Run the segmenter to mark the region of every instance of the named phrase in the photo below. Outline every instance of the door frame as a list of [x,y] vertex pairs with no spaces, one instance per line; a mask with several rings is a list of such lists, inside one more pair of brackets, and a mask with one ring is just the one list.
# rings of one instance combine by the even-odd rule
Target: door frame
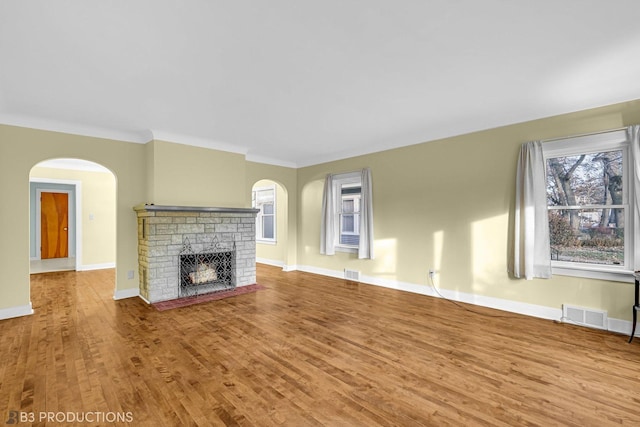
[[[74,193],[75,206],[73,206],[72,197],[69,197],[69,204],[68,208],[69,212],[75,212],[75,220],[73,225],[75,233],[75,267],[76,271],[80,271],[82,264],[82,201],[81,197],[82,193],[82,181],[42,178],[30,178],[30,182],[71,185],[75,187]],[[36,193],[35,218],[35,228],[36,246],[38,249],[41,245],[41,223],[40,219],[41,211],[40,193],[44,192],[73,194],[71,190],[37,188]],[[41,256],[37,249],[35,259],[39,260]]]

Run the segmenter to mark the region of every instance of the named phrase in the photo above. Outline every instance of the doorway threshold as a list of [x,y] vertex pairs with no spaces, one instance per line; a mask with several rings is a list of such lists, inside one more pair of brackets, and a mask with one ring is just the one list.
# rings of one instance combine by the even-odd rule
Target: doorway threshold
[[34,274],[50,272],[67,271],[74,271],[76,261],[75,257],[69,257],[65,258],[57,258],[38,260],[30,260],[30,273]]

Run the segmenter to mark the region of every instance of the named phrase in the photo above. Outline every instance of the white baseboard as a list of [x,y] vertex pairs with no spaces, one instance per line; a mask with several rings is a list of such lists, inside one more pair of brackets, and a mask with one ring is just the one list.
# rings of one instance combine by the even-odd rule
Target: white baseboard
[[263,258],[256,257],[256,262],[258,263],[265,264],[267,265],[279,267],[283,267],[284,266],[284,262],[278,260],[274,260]]
[[295,265],[287,265],[282,261],[278,260],[274,260],[263,258],[256,258],[256,262],[259,263],[263,264],[277,267],[281,267],[284,271],[288,272],[297,270],[297,266]]
[[6,308],[4,309],[0,309],[0,320],[30,315],[34,313],[31,302],[27,305]]
[[[362,275],[360,282],[373,285],[440,298],[444,298],[454,301],[466,303],[534,317],[557,321],[562,321],[563,313],[561,308],[556,308],[479,295],[443,289],[436,291],[430,285],[422,285]],[[609,318],[607,330],[625,335],[630,335],[632,328],[632,322],[619,319]],[[344,272],[309,266],[298,265],[297,270],[337,278],[344,278]],[[636,329],[635,336],[640,336],[640,325]]]
[[[409,283],[375,277],[371,276],[362,275],[359,282],[374,285],[409,292],[415,293],[438,298],[443,298],[458,302],[466,303],[530,316],[552,320],[561,320],[562,316],[562,309],[556,309],[548,307],[485,296],[444,289],[439,289],[437,291],[429,285]],[[308,266],[298,266],[299,270],[322,275],[338,278],[344,278],[344,272]]]
[[[631,333],[633,325],[631,321],[622,320],[620,319],[608,318],[608,325],[607,330],[629,336]],[[640,325],[638,325],[634,334],[634,337],[640,337]]]
[[87,271],[104,269],[108,269],[115,268],[117,264],[113,263],[103,263],[101,264],[96,264],[82,265],[76,270],[79,271]]
[[127,289],[117,290],[114,293],[113,300],[117,300],[135,297],[139,296],[139,288],[131,288]]
[[344,279],[344,271],[338,271],[311,266],[301,265],[297,265],[297,270],[314,274],[324,275],[325,276],[339,278]]

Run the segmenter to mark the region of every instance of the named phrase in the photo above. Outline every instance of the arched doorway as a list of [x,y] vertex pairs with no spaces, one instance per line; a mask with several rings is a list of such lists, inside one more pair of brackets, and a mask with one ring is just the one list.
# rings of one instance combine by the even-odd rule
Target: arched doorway
[[35,165],[30,172],[30,253],[31,273],[70,270],[80,271],[115,267],[116,229],[116,177],[110,170],[94,162],[77,159],[61,158],[43,161]]
[[277,266],[287,269],[287,265],[291,265],[290,259],[289,236],[289,206],[288,193],[285,187],[276,181],[265,178],[254,183],[252,187],[252,207],[260,209],[256,219],[256,261],[265,264]]

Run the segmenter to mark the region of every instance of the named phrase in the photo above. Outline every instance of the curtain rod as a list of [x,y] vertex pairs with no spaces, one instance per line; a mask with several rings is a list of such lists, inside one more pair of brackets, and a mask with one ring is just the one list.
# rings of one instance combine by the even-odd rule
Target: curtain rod
[[573,135],[561,137],[546,139],[541,140],[542,143],[557,141],[576,138],[596,135],[608,133],[615,132],[628,129],[628,125],[623,127],[621,127],[608,130],[592,132],[588,133]]

